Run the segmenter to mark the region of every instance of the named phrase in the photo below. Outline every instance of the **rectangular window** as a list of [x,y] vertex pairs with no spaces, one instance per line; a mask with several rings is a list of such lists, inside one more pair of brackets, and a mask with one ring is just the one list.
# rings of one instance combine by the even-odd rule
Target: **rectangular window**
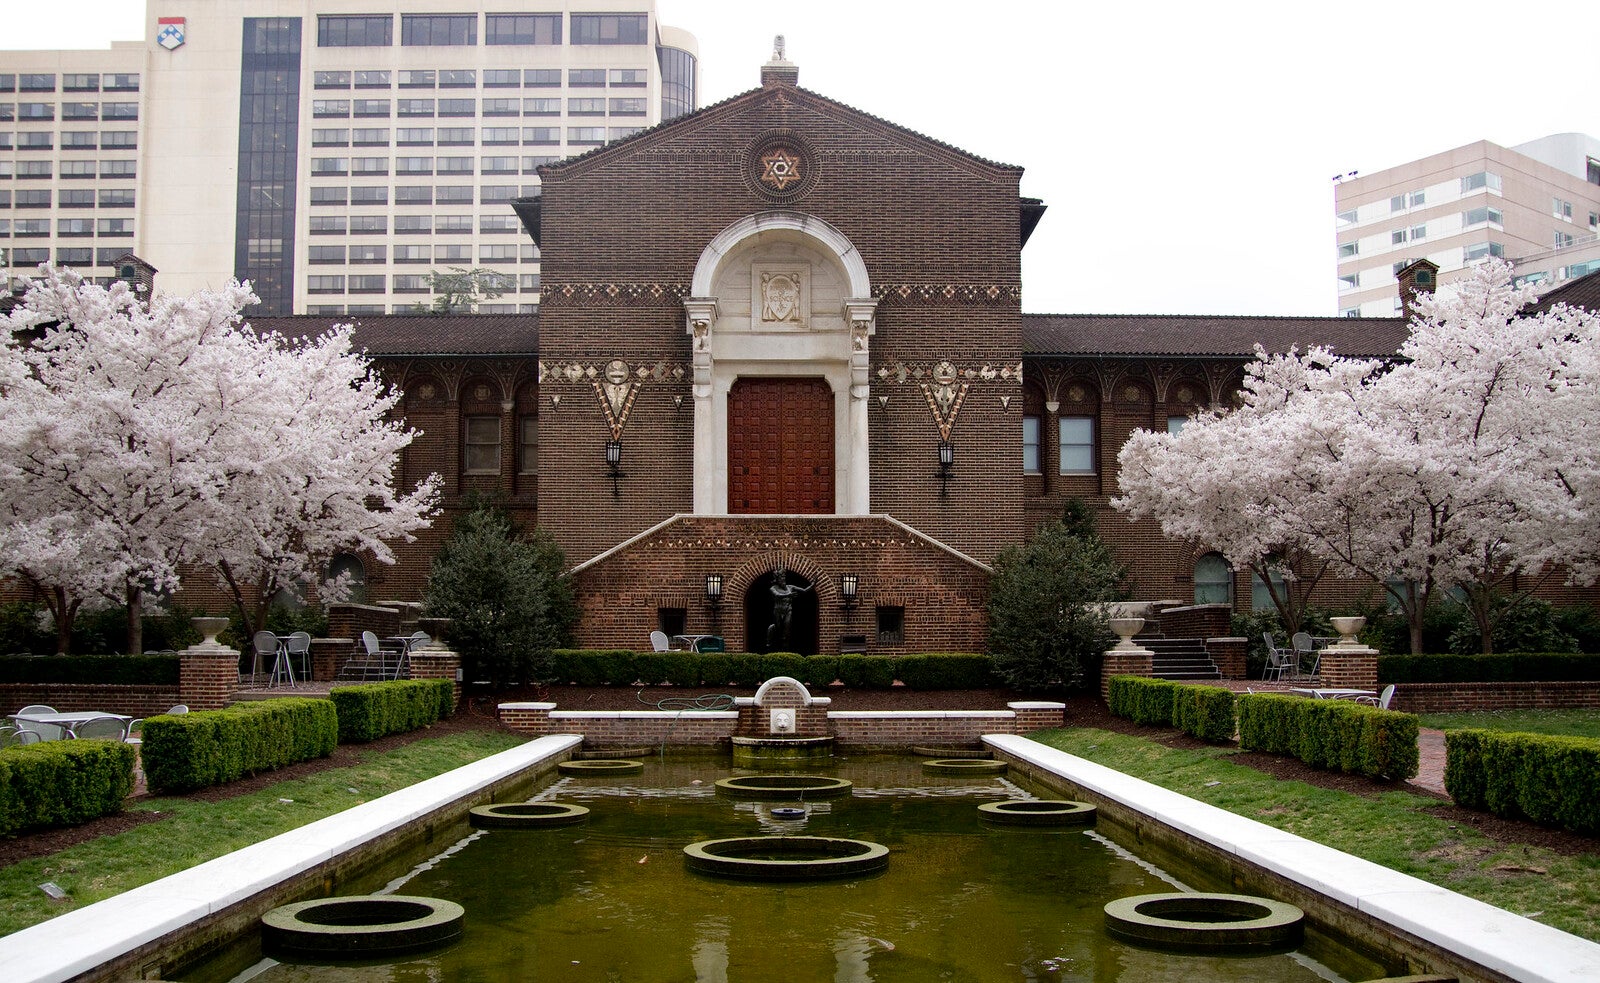
[[1032,474],[1041,473],[1040,441],[1041,433],[1041,417],[1026,414],[1022,419],[1023,451],[1023,473]]
[[521,416],[519,420],[518,473],[528,475],[537,474],[538,424],[537,416]]
[[484,234],[515,234],[522,231],[519,221],[515,215],[482,215],[479,220],[479,233]]
[[350,100],[312,100],[313,117],[322,118],[348,118],[350,114]]
[[475,130],[469,126],[464,128],[438,128],[437,133],[437,141],[439,146],[472,146],[475,142]]
[[519,130],[515,127],[487,127],[482,130],[481,141],[484,146],[516,145],[519,141]]
[[399,88],[423,88],[432,89],[436,87],[437,81],[437,72],[431,69],[426,70],[404,70],[399,73]]
[[[47,160],[26,160],[17,162],[16,169],[16,178],[21,179],[49,179],[53,174],[52,162]],[[63,162],[67,164],[76,162]]]
[[53,149],[54,135],[52,131],[25,131],[17,133],[17,141],[18,149],[29,150],[42,150]]
[[396,234],[420,234],[425,235],[431,233],[431,215],[413,216],[395,216],[394,227]]
[[470,157],[436,157],[436,174],[472,174],[474,170],[474,159]]
[[15,207],[20,209],[27,208],[49,208],[51,204],[51,192],[47,189],[26,189],[15,192]]
[[352,216],[350,223],[350,232],[354,235],[371,235],[387,233],[388,217],[383,215],[373,215],[371,216]]
[[100,91],[100,77],[98,73],[93,74],[65,74],[62,78],[62,92],[87,92]]
[[486,117],[500,117],[521,115],[521,100],[514,98],[484,98],[482,106],[482,115]]
[[483,263],[516,263],[518,259],[518,251],[516,245],[485,245],[479,247],[479,261]]
[[1554,244],[1555,248],[1564,248],[1572,245],[1574,241],[1574,235],[1558,230],[1554,231]]
[[1406,231],[1402,229],[1391,231],[1391,245],[1403,245],[1406,241]]
[[519,288],[520,292],[529,293],[539,292],[540,287],[540,281],[541,275],[537,273],[530,274],[520,274],[518,278]]
[[904,608],[900,606],[877,606],[876,611],[876,622],[877,642],[881,645],[896,646],[904,644]]
[[429,186],[396,186],[395,191],[395,204],[431,204],[433,199],[433,189]]
[[99,103],[93,102],[66,102],[61,105],[62,113],[60,117],[64,120],[94,120],[99,118]]
[[1468,227],[1479,224],[1490,223],[1498,225],[1503,224],[1501,209],[1490,207],[1481,207],[1465,211],[1462,216],[1463,225]]
[[433,174],[434,158],[430,157],[397,157],[394,162],[396,175],[419,175],[424,174],[429,175]]
[[646,100],[642,98],[611,98],[609,102],[609,115],[614,116],[646,116]]
[[310,190],[309,203],[314,206],[346,205],[348,200],[348,193],[346,188],[342,186],[332,187],[321,187],[313,186]]
[[111,177],[118,178],[132,178],[136,176],[136,162],[132,160],[108,160],[100,162],[100,177],[105,178]]
[[1552,198],[1552,212],[1553,216],[1569,222],[1572,221],[1573,213],[1573,204],[1569,201],[1558,198]]
[[391,280],[393,293],[429,293],[431,288],[427,275],[406,274],[408,275],[394,275]]
[[82,247],[66,248],[56,249],[56,262],[62,265],[83,266],[92,265],[92,247]]
[[552,14],[497,14],[491,13],[486,15],[485,32],[485,43],[489,45],[560,45],[562,41],[562,15],[558,13]]
[[315,176],[346,175],[348,171],[348,160],[344,158],[311,158],[311,173]]
[[514,174],[518,172],[518,158],[513,156],[506,156],[502,157],[485,157],[481,159],[479,171],[483,175],[502,174]]
[[341,294],[345,292],[345,277],[341,275],[312,275],[307,277],[307,289],[309,294]]
[[386,277],[380,273],[374,275],[352,275],[348,277],[348,293],[386,293]]
[[13,229],[15,237],[48,237],[50,233],[50,221],[47,217],[38,219],[15,219]]
[[365,70],[354,72],[354,86],[359,89],[375,89],[379,88],[386,89],[390,88],[391,74],[389,70]]
[[[521,86],[521,71],[516,69],[485,69],[484,74],[484,88],[504,88],[509,87],[513,88]],[[488,41],[492,44],[496,42]],[[492,17],[497,15],[488,15]]]
[[518,189],[516,185],[483,185],[480,190],[480,203],[504,204],[510,202],[517,197]]
[[140,77],[138,73],[113,73],[103,75],[103,91],[138,91],[140,86]]
[[1340,259],[1351,257],[1358,255],[1359,249],[1359,242],[1339,243],[1338,252]]
[[1466,246],[1464,250],[1464,261],[1468,262],[1489,256],[1504,258],[1504,247],[1500,242],[1490,242],[1476,243]]
[[350,199],[352,205],[386,205],[388,201],[388,188],[383,186],[358,187],[350,188]]
[[1401,212],[1405,210],[1406,204],[1406,195],[1397,195],[1390,198],[1390,207],[1391,213]]
[[94,208],[96,203],[96,195],[94,189],[84,188],[82,189],[63,189],[58,192],[58,206],[64,208]]
[[1411,227],[1409,233],[1411,241],[1416,241],[1426,238],[1427,233],[1425,224]]
[[1063,416],[1059,421],[1060,474],[1094,474],[1094,431],[1095,419],[1090,417]]
[[463,471],[469,474],[497,474],[500,469],[500,419],[496,416],[467,416],[464,421]]
[[350,131],[346,129],[312,129],[312,147],[341,146],[348,146],[350,142]]
[[107,131],[100,134],[100,144],[102,149],[137,149],[137,131]]
[[328,47],[388,46],[392,44],[393,15],[318,15],[318,47]]
[[376,117],[387,118],[391,116],[391,100],[386,99],[358,99],[353,102],[354,117]]
[[475,99],[438,99],[438,116],[443,117],[472,117],[476,115],[476,108],[477,104]]
[[632,14],[575,14],[571,14],[571,32],[570,43],[574,45],[641,45],[647,43],[647,15],[642,13]]
[[396,133],[397,144],[401,146],[415,146],[424,145],[431,146],[434,141],[434,130],[430,128],[399,128]]
[[20,248],[12,250],[12,267],[17,268],[33,267],[49,261],[49,247],[40,248]]
[[120,120],[138,120],[138,104],[130,102],[122,103],[107,102],[101,104],[101,119],[105,121]]
[[573,116],[596,115],[603,116],[606,112],[606,100],[602,98],[569,98],[567,102],[567,112]]
[[62,149],[96,149],[98,145],[98,134],[94,132],[64,131],[61,135],[61,143]]
[[396,245],[394,249],[394,262],[398,264],[425,263],[430,261],[431,253],[430,247],[425,245]]
[[385,157],[363,157],[361,158],[352,158],[350,162],[352,173],[360,175],[387,175],[389,171],[389,160]]
[[608,79],[610,87],[645,87],[648,83],[648,72],[643,69],[610,69]]
[[1180,434],[1191,417],[1184,415],[1172,415],[1167,417],[1167,432],[1171,435],[1176,435]]
[[55,103],[23,102],[18,104],[17,116],[18,120],[53,120],[55,116]]
[[382,245],[351,245],[349,249],[349,257],[348,262],[352,264],[381,264],[387,261],[387,248]]
[[314,89],[348,89],[351,84],[351,71],[316,71],[314,75]]
[[342,216],[312,216],[309,220],[309,235],[343,235],[347,230],[346,218]]
[[435,230],[437,234],[470,234],[472,230],[472,218],[468,215],[441,215],[436,217]]
[[602,69],[569,69],[567,83],[569,87],[593,87],[604,88],[606,84],[606,71]]
[[523,73],[523,84],[527,87],[559,87],[562,83],[562,73],[560,69],[525,69]]
[[326,264],[343,263],[345,259],[345,247],[341,245],[332,245],[326,246],[314,245],[309,247],[308,260],[310,264]]
[[1337,224],[1341,226],[1355,224],[1358,222],[1358,211],[1354,209],[1342,212],[1336,215]]
[[1501,192],[1501,180],[1499,175],[1491,172],[1479,172],[1474,174],[1463,176],[1460,180],[1460,189],[1463,194],[1485,188],[1497,192]]
[[1356,289],[1359,285],[1358,274],[1353,274],[1342,275],[1338,277],[1340,290]]
[[596,145],[605,143],[605,127],[567,127],[567,143],[577,145]]
[[100,189],[98,193],[98,203],[100,208],[117,207],[133,207],[135,203],[135,190],[131,189]]
[[477,73],[475,69],[463,69],[459,70],[439,70],[439,88],[475,88],[477,84]]
[[434,246],[434,262],[442,262],[469,263],[471,259],[471,246],[466,244],[450,244]]
[[1425,191],[1420,190],[1409,193],[1408,200],[1410,208],[1418,208],[1426,203]]
[[387,147],[389,143],[389,128],[357,128],[352,131],[353,144],[357,146],[382,146]]
[[13,73],[0,73],[0,92],[14,92],[16,89],[16,75]]
[[52,73],[24,73],[19,76],[19,86],[21,92],[56,92],[56,75]]
[[525,145],[535,145],[552,144],[559,145],[561,141],[561,132],[559,127],[532,127],[522,129],[522,140]]
[[478,21],[477,13],[465,15],[418,14],[402,14],[401,46],[465,46],[476,45]]
[[397,103],[398,115],[402,117],[433,117],[435,103],[433,99],[399,99]]
[[58,237],[86,237],[94,234],[93,219],[83,218],[74,218],[70,219],[58,219],[56,233]]
[[134,231],[133,226],[133,220],[129,218],[119,218],[117,219],[97,219],[96,224],[96,231],[99,236],[132,236]]

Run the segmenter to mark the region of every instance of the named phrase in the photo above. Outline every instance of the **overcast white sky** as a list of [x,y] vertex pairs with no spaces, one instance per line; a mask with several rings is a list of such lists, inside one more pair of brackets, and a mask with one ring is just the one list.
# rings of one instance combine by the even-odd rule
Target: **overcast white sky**
[[[662,23],[690,30],[700,41],[703,106],[754,87],[775,35],[783,33],[804,87],[992,160],[1023,166],[1022,194],[1043,199],[1049,208],[1023,254],[1024,311],[1039,313],[1335,314],[1336,306],[1332,176],[1350,171],[1373,171],[1484,138],[1507,146],[1556,132],[1600,133],[1599,5],[1591,0],[1526,0],[1522,2],[1363,0],[1335,3],[1145,0],[1139,3],[1092,3],[1063,0],[814,0],[787,4],[724,0],[656,0]],[[6,48],[98,47],[142,37],[142,0],[7,0]]]

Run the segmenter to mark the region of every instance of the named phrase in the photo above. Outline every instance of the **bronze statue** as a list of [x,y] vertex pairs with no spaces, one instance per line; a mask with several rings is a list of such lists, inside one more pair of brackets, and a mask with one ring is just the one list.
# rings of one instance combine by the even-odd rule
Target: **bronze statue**
[[772,584],[769,589],[773,598],[773,622],[767,630],[767,646],[770,651],[781,643],[787,643],[792,615],[792,595],[812,589],[810,586],[796,587],[787,584],[786,570],[780,566],[774,571]]

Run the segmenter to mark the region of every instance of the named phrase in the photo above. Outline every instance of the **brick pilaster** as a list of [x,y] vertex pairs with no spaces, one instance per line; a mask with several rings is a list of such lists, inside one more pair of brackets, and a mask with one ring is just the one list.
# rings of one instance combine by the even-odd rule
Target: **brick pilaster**
[[228,705],[239,684],[239,663],[240,653],[236,650],[213,642],[209,645],[202,643],[180,652],[179,701],[195,710],[220,709]]
[[448,679],[453,683],[454,704],[459,705],[461,694],[460,670],[461,662],[459,655],[446,649],[427,648],[414,650],[410,655],[410,676],[414,679]]
[[1153,669],[1152,653],[1146,649],[1135,647],[1127,649],[1114,648],[1106,651],[1103,658],[1100,685],[1102,699],[1109,699],[1109,679],[1116,675],[1124,675],[1151,676]]
[[1378,680],[1377,665],[1378,651],[1366,646],[1357,644],[1348,646],[1339,645],[1331,646],[1322,650],[1318,666],[1318,674],[1323,686],[1368,689],[1376,689]]

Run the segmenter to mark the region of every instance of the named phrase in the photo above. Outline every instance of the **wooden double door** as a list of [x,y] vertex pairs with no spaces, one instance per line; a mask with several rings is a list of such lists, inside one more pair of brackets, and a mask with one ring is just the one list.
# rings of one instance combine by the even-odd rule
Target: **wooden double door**
[[749,378],[737,380],[729,390],[728,413],[729,514],[832,514],[834,510],[834,394],[825,380],[812,378]]

